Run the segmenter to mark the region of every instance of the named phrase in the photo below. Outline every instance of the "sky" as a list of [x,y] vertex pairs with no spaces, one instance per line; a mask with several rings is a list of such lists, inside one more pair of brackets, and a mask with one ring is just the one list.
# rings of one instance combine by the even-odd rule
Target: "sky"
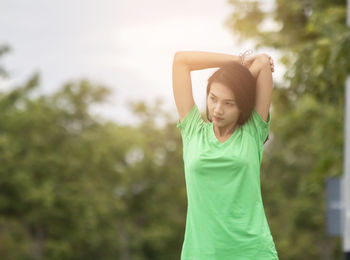
[[[0,11],[0,44],[8,44],[13,50],[2,58],[2,63],[11,75],[9,80],[0,80],[0,89],[5,90],[23,83],[35,72],[39,72],[41,77],[40,92],[46,94],[54,93],[67,82],[73,80],[88,79],[93,83],[106,85],[114,91],[108,97],[106,104],[92,107],[92,114],[100,115],[119,124],[135,124],[139,122],[126,104],[130,101],[144,101],[151,106],[157,98],[162,98],[164,103],[163,108],[171,113],[176,121],[178,117],[172,89],[172,62],[175,52],[182,50],[207,51],[237,55],[241,52],[254,46],[253,42],[248,41],[241,45],[237,43],[234,33],[224,26],[225,22],[234,11],[228,0],[179,0],[175,1],[161,0],[138,1],[134,0],[102,0],[98,1],[86,0],[69,1],[65,0],[55,1],[33,0],[29,1],[17,0],[2,0]],[[218,68],[191,71],[193,94],[195,101],[201,111],[205,110],[205,91],[207,78]],[[282,73],[277,61],[278,51],[266,49],[258,52],[268,52],[274,59],[275,65],[274,80],[280,80]],[[264,5],[268,8],[273,8],[272,1],[266,0]]]

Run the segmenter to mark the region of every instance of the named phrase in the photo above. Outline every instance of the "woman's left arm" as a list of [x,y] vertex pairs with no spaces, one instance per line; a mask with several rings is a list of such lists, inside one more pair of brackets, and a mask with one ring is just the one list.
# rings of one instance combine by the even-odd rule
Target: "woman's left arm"
[[270,56],[266,54],[259,54],[254,60],[248,69],[250,70],[252,74],[256,79],[256,99],[255,108],[256,110],[263,120],[267,122],[272,96],[273,83],[272,74],[273,70],[274,72],[273,63],[271,59],[270,61]]

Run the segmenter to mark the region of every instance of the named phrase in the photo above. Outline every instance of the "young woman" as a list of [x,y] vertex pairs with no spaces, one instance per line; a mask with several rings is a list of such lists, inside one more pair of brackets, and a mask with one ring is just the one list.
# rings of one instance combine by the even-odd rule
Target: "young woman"
[[[218,53],[194,51],[180,51],[175,53],[173,64],[173,92],[179,116],[177,126],[180,130],[183,142],[183,155],[188,205],[184,240],[181,253],[181,260],[277,260],[278,256],[266,217],[261,195],[260,182],[260,169],[263,152],[263,145],[267,141],[271,118],[269,111],[273,86],[272,73],[274,69],[274,64],[270,56],[266,54],[259,54],[249,57],[245,54],[238,56]],[[193,99],[190,71],[204,69],[213,67],[220,67],[208,80],[206,92],[206,110],[208,122],[203,121],[199,110]]]

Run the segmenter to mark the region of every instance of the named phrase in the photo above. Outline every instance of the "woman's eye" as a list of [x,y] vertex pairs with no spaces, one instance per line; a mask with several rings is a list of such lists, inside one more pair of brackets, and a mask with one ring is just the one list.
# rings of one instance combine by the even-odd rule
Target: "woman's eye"
[[235,104],[231,103],[227,103],[228,105],[233,106]]

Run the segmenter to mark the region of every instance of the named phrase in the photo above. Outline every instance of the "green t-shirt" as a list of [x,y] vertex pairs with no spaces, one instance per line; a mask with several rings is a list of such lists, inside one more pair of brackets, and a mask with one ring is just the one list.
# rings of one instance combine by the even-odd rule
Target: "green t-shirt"
[[278,256],[266,217],[261,194],[260,183],[260,168],[263,151],[263,144],[268,134],[271,120],[270,112],[268,116],[268,122],[264,121],[254,108],[252,115],[244,125],[237,127],[232,135],[225,142],[220,143],[214,134],[213,123],[204,121],[195,103],[182,122],[177,121],[177,126],[180,130],[183,142],[183,155],[188,206],[187,211],[185,234],[181,254],[181,260],[277,260]]

